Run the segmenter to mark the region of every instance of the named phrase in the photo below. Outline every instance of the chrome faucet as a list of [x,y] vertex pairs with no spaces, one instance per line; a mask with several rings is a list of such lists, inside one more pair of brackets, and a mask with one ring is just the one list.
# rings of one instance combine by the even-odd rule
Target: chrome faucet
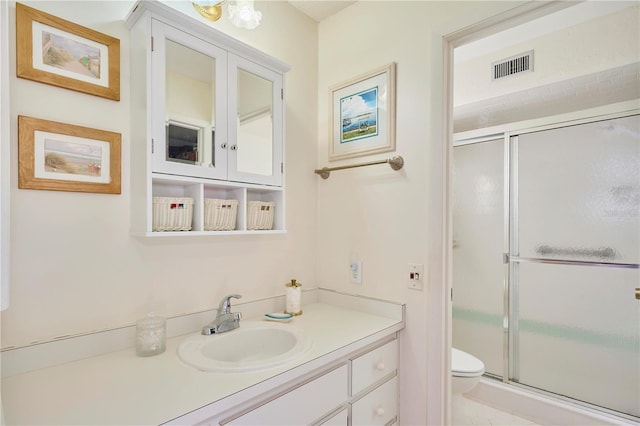
[[240,312],[232,313],[231,310],[231,298],[239,299],[242,296],[237,294],[233,294],[225,297],[220,302],[215,320],[202,328],[202,334],[205,335],[217,334],[229,331],[239,327],[240,320],[242,316]]

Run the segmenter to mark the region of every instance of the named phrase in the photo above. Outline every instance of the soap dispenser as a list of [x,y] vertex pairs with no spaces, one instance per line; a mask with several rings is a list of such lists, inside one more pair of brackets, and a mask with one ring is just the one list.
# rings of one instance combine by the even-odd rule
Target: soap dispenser
[[285,313],[290,314],[296,316],[302,314],[301,305],[301,288],[302,284],[298,283],[295,279],[291,279],[291,281],[285,285],[286,289],[286,302]]

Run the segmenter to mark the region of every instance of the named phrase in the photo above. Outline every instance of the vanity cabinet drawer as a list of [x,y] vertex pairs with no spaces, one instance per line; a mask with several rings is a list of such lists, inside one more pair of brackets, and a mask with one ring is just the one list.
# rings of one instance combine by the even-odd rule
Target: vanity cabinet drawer
[[270,425],[297,425],[310,424],[326,415],[348,400],[347,388],[348,378],[348,366],[343,366],[294,389],[287,393],[243,415],[222,424],[227,425],[259,425],[263,426]]
[[390,342],[372,351],[352,360],[352,391],[351,395],[355,395],[391,372],[396,371],[397,367],[398,349],[397,339]]
[[346,407],[345,409],[325,420],[320,423],[321,426],[348,426],[348,410]]
[[396,418],[397,414],[397,376],[393,378],[359,400],[352,404],[352,426],[362,425],[371,426],[383,426]]

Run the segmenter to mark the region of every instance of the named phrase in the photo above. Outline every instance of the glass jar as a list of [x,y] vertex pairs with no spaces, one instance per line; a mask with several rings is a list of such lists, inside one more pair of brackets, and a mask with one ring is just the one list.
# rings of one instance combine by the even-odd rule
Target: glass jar
[[136,322],[136,354],[139,356],[150,356],[159,354],[165,351],[166,345],[166,319],[161,317],[156,316],[152,313],[149,313],[146,318],[141,319]]

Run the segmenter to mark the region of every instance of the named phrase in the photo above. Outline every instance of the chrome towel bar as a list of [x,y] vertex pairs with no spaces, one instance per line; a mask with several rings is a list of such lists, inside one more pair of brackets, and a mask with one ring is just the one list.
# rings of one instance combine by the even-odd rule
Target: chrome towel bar
[[394,157],[383,160],[369,162],[365,163],[349,165],[345,166],[340,166],[329,168],[325,167],[321,169],[314,170],[314,173],[318,174],[324,179],[328,179],[331,171],[341,170],[373,165],[382,164],[389,164],[392,169],[397,171],[403,168],[404,164],[403,157],[399,156],[394,156]]

